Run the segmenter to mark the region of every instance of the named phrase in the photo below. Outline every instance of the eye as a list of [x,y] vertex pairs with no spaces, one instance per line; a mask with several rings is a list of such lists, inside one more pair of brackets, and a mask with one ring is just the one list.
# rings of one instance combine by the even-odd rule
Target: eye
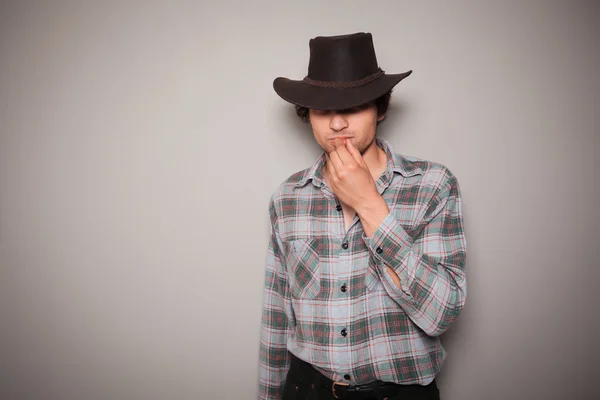
[[366,105],[361,105],[357,106],[344,110],[340,111],[340,113],[347,114],[352,114],[360,112],[368,108],[369,106],[369,104],[364,104]]
[[311,112],[316,115],[321,116],[327,115],[330,111],[326,110],[312,109]]

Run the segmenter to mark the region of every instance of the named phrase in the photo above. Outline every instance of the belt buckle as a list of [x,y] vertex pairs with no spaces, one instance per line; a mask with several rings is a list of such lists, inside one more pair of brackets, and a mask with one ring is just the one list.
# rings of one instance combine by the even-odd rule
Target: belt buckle
[[339,399],[335,392],[335,386],[337,385],[344,386],[348,387],[349,385],[348,383],[340,382],[333,382],[332,387],[332,392],[333,396],[335,399]]

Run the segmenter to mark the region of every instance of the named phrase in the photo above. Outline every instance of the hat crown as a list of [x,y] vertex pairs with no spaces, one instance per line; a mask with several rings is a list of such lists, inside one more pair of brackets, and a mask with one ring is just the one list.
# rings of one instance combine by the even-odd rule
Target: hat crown
[[307,77],[315,81],[344,82],[352,82],[360,80],[377,73],[379,69],[371,34],[362,32],[348,35],[315,37],[309,41],[310,55]]

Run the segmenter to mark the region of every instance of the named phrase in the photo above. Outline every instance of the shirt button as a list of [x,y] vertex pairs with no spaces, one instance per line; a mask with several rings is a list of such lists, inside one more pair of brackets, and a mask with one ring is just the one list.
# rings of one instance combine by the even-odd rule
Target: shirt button
[[342,206],[338,204],[336,207],[336,210],[339,211],[337,212],[342,211]]
[[348,246],[348,242],[344,242],[342,245],[343,250],[344,249],[348,249],[349,245]]
[[345,378],[343,379],[350,380],[350,375],[349,374],[345,374],[344,377]]
[[381,254],[383,251],[381,247],[377,247],[376,252],[379,254]]
[[341,335],[344,337],[348,336],[347,335],[347,331],[345,328],[341,330]]
[[347,290],[347,286],[344,284],[343,284],[340,289],[342,292],[346,292]]

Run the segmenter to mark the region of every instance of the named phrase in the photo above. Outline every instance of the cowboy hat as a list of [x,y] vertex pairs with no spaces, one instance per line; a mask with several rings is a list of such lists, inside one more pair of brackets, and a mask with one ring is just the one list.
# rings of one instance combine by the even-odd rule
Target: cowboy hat
[[276,78],[273,83],[274,90],[281,98],[290,103],[307,108],[326,110],[340,110],[347,109],[368,103],[387,93],[397,84],[412,73],[412,70],[399,74],[386,74],[378,65],[371,33],[361,32],[347,35],[315,37],[309,41],[310,56],[308,68],[308,75],[302,80],[293,80],[282,77]]

